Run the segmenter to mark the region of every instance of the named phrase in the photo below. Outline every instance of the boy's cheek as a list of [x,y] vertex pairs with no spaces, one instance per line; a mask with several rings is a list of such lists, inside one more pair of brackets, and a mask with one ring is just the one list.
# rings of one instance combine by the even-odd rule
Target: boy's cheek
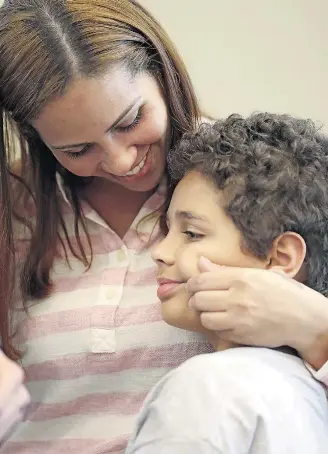
[[198,266],[199,258],[201,257],[201,253],[200,255],[194,253],[192,254],[184,253],[186,254],[181,254],[181,256],[177,258],[176,264],[179,271],[180,277],[186,282],[192,277],[193,277],[199,274],[199,270]]

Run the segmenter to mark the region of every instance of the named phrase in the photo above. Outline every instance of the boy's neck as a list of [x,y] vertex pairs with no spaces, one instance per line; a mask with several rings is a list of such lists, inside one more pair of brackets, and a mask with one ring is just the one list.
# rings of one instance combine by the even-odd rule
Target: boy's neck
[[[214,334],[207,334],[207,336],[214,350],[218,352],[233,348],[240,347],[250,347],[245,345],[233,343],[222,339],[217,334],[213,333]],[[272,348],[270,349],[278,351],[294,356],[299,356],[299,355],[296,350],[288,346],[280,346],[282,347]]]
[[237,347],[240,345],[225,340],[219,337],[219,335],[215,333],[210,333],[212,334],[207,334],[207,336],[209,340],[215,351],[223,351],[232,348]]

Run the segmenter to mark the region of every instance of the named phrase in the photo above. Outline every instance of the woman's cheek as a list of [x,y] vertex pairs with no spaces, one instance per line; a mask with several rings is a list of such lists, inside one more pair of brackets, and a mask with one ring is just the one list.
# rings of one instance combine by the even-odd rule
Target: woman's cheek
[[71,158],[62,154],[60,155],[53,153],[58,162],[66,169],[75,175],[82,177],[94,176],[97,168],[97,164],[94,159],[95,156],[90,155],[90,156],[86,155],[82,157],[78,158]]
[[161,119],[159,118],[157,122],[156,119],[143,120],[145,121],[138,126],[137,125],[135,132],[131,133],[130,141],[136,144],[140,145],[144,145],[149,144],[151,145],[158,142],[166,137],[167,133],[168,124],[166,118]]

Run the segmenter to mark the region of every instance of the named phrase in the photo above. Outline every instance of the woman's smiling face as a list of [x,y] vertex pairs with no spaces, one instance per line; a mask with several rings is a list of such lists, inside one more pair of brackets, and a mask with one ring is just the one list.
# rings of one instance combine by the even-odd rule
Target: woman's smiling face
[[141,73],[133,77],[124,68],[118,67],[102,77],[78,79],[72,82],[65,94],[46,105],[32,124],[62,166],[74,174],[83,177],[101,177],[112,181],[133,191],[142,192],[152,190],[159,182],[165,170],[170,131],[166,104],[161,90],[155,78],[147,73]]

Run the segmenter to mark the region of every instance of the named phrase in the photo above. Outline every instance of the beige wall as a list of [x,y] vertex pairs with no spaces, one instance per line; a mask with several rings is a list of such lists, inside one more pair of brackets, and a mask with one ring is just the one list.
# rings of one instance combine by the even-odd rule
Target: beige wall
[[328,0],[140,0],[141,4],[148,8],[164,26],[179,49],[188,67],[203,107],[214,116],[224,116],[234,112],[246,114],[256,110],[262,110],[291,113],[312,118],[325,124],[325,130],[328,130]]
[[234,112],[246,114],[256,110],[287,112],[302,116],[310,117],[323,123],[328,132],[328,0],[140,0],[162,23],[179,49],[189,69],[203,108],[214,116],[224,116]]

